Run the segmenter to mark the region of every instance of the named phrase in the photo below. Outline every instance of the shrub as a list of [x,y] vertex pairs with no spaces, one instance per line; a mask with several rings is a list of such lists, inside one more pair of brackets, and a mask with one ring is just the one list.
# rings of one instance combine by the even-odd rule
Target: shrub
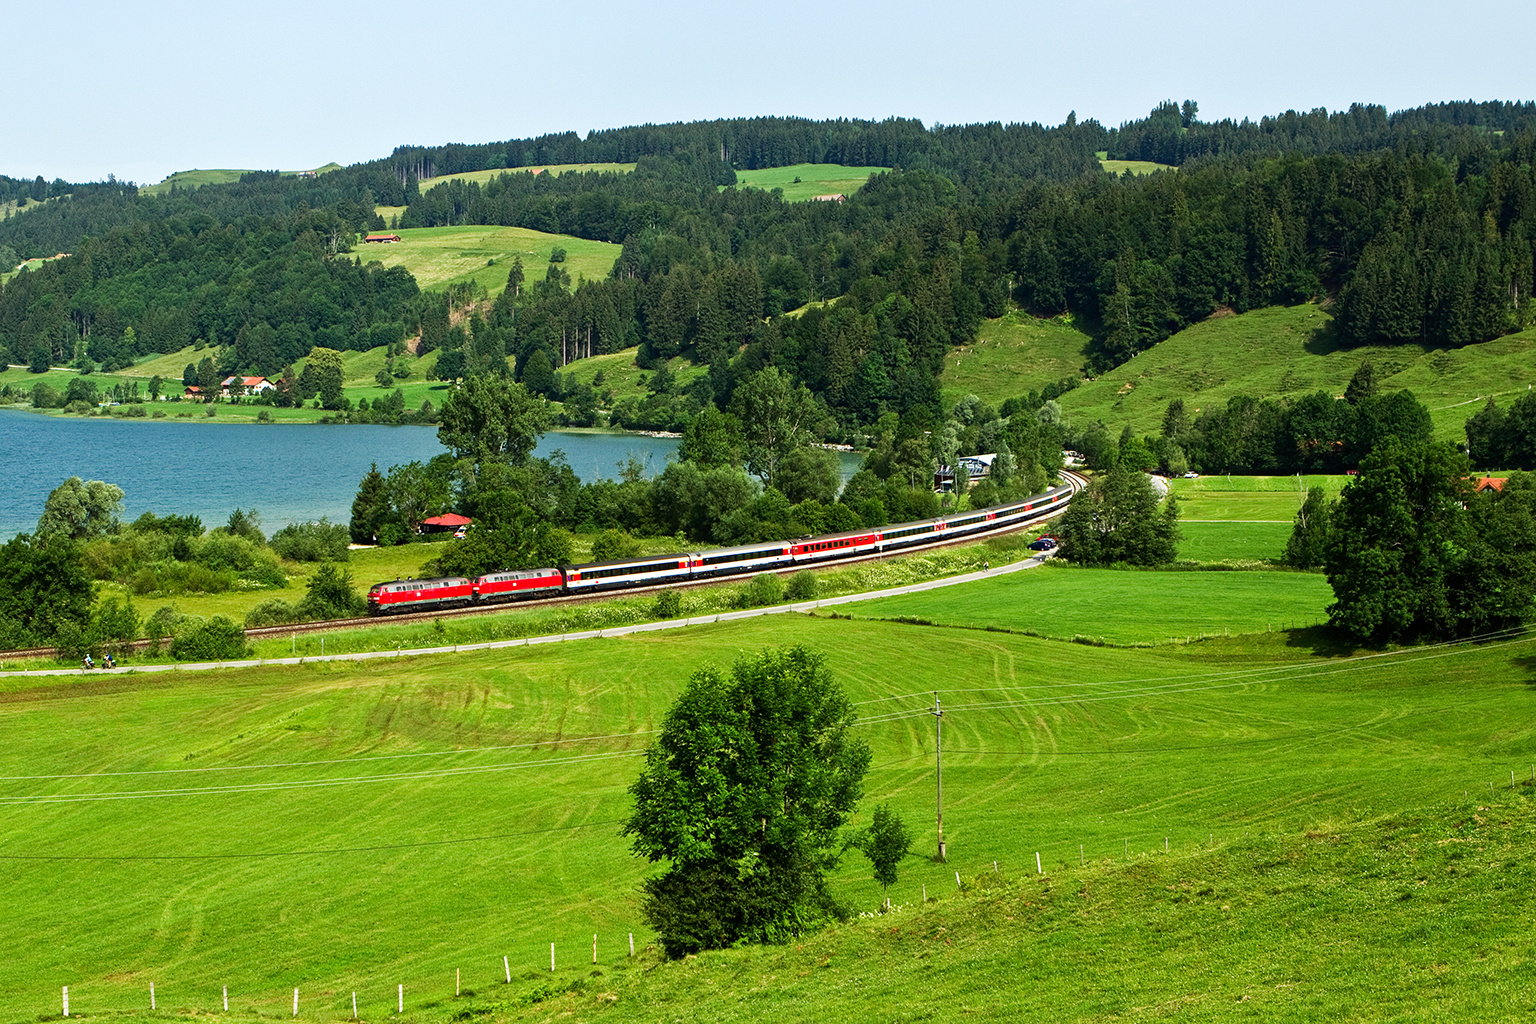
[[67,414],[72,415],[85,415],[92,412],[93,406],[81,400],[76,399],[67,403],[62,410]]
[[615,529],[605,529],[595,536],[592,546],[592,561],[606,561],[630,558],[640,554],[640,545],[638,541],[623,530]]
[[280,557],[303,562],[346,561],[349,557],[350,534],[346,526],[329,522],[325,517],[319,521],[288,525],[277,531],[271,538],[270,546]]
[[258,423],[268,424],[273,422],[273,416],[269,410],[263,409],[258,414],[256,418]]
[[816,599],[818,589],[818,580],[815,574],[808,570],[802,570],[789,577],[783,593],[784,600],[791,603],[803,602]]
[[343,618],[363,613],[366,609],[366,600],[356,593],[350,571],[341,568],[333,563],[325,563],[310,579],[306,595],[297,607],[303,618],[322,619]]
[[169,649],[174,658],[184,661],[203,660],[226,660],[244,658],[248,652],[244,633],[240,625],[225,616],[217,615],[207,619],[190,616],[180,618]]
[[783,583],[777,575],[772,573],[763,573],[755,576],[748,582],[747,586],[736,594],[736,606],[744,608],[767,606],[778,603],[783,600],[784,592]]
[[270,599],[259,604],[247,614],[244,625],[248,628],[258,628],[266,626],[282,625],[301,621],[302,616],[298,608],[281,599]]
[[657,619],[669,619],[679,617],[681,613],[681,593],[673,588],[667,588],[660,591],[656,596],[653,608],[653,613]]

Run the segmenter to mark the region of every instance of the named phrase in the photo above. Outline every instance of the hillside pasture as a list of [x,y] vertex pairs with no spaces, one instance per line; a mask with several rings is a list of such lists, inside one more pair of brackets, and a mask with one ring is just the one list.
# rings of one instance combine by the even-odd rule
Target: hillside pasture
[[1531,359],[1536,329],[1455,350],[1426,350],[1416,345],[1340,347],[1328,313],[1314,304],[1267,308],[1236,316],[1215,316],[1190,327],[1062,397],[1063,410],[1075,418],[1101,419],[1107,424],[1128,424],[1139,433],[1156,432],[1169,401],[1181,397],[1191,417],[1238,394],[1290,400],[1319,390],[1339,397],[1362,362],[1372,362],[1379,389],[1409,389],[1430,409],[1437,438],[1464,441],[1464,423],[1491,394],[1506,404],[1536,381]]
[[1128,173],[1136,176],[1145,175],[1165,170],[1176,170],[1175,166],[1150,161],[1128,160],[1115,160],[1100,158],[1099,162],[1102,168],[1110,174],[1121,175]]
[[452,173],[419,180],[419,191],[424,193],[439,184],[454,180],[483,184],[505,174],[537,174],[546,173],[556,177],[568,173],[580,173],[595,172],[623,174],[632,172],[637,166],[633,163],[573,163],[484,170]]
[[521,258],[527,283],[542,279],[549,265],[549,258],[554,248],[564,248],[568,254],[563,265],[574,283],[582,277],[593,280],[606,278],[623,248],[619,245],[513,227],[471,225],[454,227],[395,229],[402,239],[399,243],[359,243],[353,255],[367,263],[377,261],[386,266],[403,266],[424,290],[441,290],[450,284],[472,281],[484,286],[493,297],[503,291],[514,258]]
[[999,319],[983,321],[976,342],[953,349],[946,356],[939,384],[947,406],[972,393],[996,408],[1009,398],[1019,397],[1061,380],[1078,376],[1086,359],[1090,337],[1059,320],[1040,320],[1015,311]]
[[[1123,984],[1140,1004],[1178,1001],[1214,1021],[1238,996],[1185,998],[1193,982],[1166,959],[1187,929],[1199,959],[1223,963],[1232,977],[1199,981],[1310,1017],[1395,998],[1399,959],[1450,956],[1439,941],[1381,957],[1365,935],[1421,929],[1481,948],[1483,931],[1459,933],[1446,916],[1522,936],[1532,891],[1513,845],[1484,834],[1488,823],[1531,816],[1487,805],[1536,757],[1536,717],[1529,715],[1532,638],[1343,657],[1300,632],[1128,651],[980,631],[840,619],[782,616],[654,634],[453,656],[176,675],[3,681],[8,743],[0,753],[11,923],[0,938],[0,996],[15,1021],[56,1013],[64,983],[77,1013],[147,1016],[147,984],[155,982],[163,1016],[213,1011],[226,984],[234,1013],[288,1017],[295,987],[306,1019],[350,1019],[353,990],[365,1020],[392,1014],[399,984],[411,1018],[438,1021],[478,1006],[494,1021],[565,1007],[570,986],[584,1019],[654,1019],[683,1005],[712,1019],[751,1020],[795,997],[800,1016],[865,1015],[875,999],[959,1020],[945,992],[990,1015],[1060,1020],[1063,1008],[1098,1006]],[[690,672],[786,642],[819,649],[858,707],[874,757],[856,827],[887,800],[919,838],[890,894],[900,914],[841,927],[796,945],[721,953],[647,971],[646,1003],[599,994],[634,990],[625,935],[646,946],[635,887],[647,870],[617,833],[642,751]],[[933,862],[933,695],[944,701],[945,830],[950,862]],[[831,879],[835,893],[871,912],[882,895],[862,857],[851,853]],[[1117,981],[1085,990],[1091,948],[1114,948]],[[1470,967],[1445,975],[1443,992],[1481,992],[1485,974]],[[987,914],[987,887],[1027,882],[1028,894]],[[1413,813],[1401,826],[1359,848],[1376,818]],[[1399,848],[1432,834],[1404,878]],[[1348,976],[1347,987],[1286,981]],[[957,871],[973,895],[953,899]],[[1055,585],[1070,573],[1032,572]]]
[[885,167],[855,167],[833,164],[799,164],[782,167],[737,171],[737,187],[767,190],[781,189],[785,202],[813,201],[818,195],[839,195],[850,196],[865,185],[871,175],[888,171]]
[[[238,182],[243,175],[253,172],[253,169],[193,169],[184,171],[175,172],[156,184],[139,186],[139,192],[146,194],[159,194],[167,192],[174,186],[185,189],[211,185],[231,184]],[[340,165],[333,162],[315,169],[315,173],[324,173],[331,170],[340,169]],[[279,173],[286,177],[295,176],[301,171],[284,171]]]

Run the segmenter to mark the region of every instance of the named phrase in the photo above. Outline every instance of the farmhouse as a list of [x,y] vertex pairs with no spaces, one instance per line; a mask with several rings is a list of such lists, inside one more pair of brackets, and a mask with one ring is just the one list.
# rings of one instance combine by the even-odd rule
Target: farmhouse
[[402,241],[401,237],[397,234],[370,233],[365,236],[363,240],[364,243],[397,243]]
[[259,376],[231,376],[221,381],[221,393],[226,397],[238,397],[259,394],[265,391],[274,390],[275,386],[267,378]]

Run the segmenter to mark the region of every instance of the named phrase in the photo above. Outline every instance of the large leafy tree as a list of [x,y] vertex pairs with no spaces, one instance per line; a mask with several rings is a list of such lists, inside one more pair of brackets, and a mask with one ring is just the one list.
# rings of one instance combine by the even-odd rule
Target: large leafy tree
[[53,490],[46,500],[36,531],[40,539],[57,536],[77,540],[90,539],[117,532],[123,508],[124,491],[115,485],[100,481],[83,482],[79,477],[71,477]]
[[493,463],[517,466],[526,462],[548,424],[549,415],[545,402],[532,394],[521,384],[496,375],[479,375],[468,378],[450,396],[440,411],[439,441],[457,457],[471,460],[477,468]]
[[767,486],[773,486],[782,461],[796,449],[811,442],[810,428],[817,415],[816,403],[809,390],[776,367],[770,366],[755,373],[735,389],[732,401],[732,411],[742,425],[747,468]]
[[63,632],[81,633],[90,621],[93,590],[92,583],[82,565],[80,546],[61,536],[37,537],[20,534],[0,548],[0,649],[15,649],[51,642]]
[[1171,496],[1160,510],[1158,493],[1147,476],[1138,470],[1117,466],[1072,498],[1059,529],[1061,557],[1085,565],[1108,565],[1119,563],[1148,566],[1172,563],[1177,551],[1177,502]]
[[647,751],[645,769],[630,789],[636,805],[622,827],[637,854],[671,866],[644,883],[643,911],[669,956],[726,946],[739,941],[772,941],[793,935],[839,913],[823,879],[840,854],[839,830],[857,801],[871,756],[867,744],[851,735],[854,710],[819,655],[798,646],[741,658],[728,676],[712,667],[697,671],[667,715],[657,742]]
[[1516,476],[1501,495],[1472,495],[1467,458],[1444,444],[1431,442],[1406,444],[1390,436],[1362,461],[1359,474],[1345,487],[1331,514],[1325,567],[1337,601],[1329,608],[1330,622],[1362,640],[1376,642],[1473,635],[1520,621],[1529,613],[1536,584],[1536,489],[1528,478]]

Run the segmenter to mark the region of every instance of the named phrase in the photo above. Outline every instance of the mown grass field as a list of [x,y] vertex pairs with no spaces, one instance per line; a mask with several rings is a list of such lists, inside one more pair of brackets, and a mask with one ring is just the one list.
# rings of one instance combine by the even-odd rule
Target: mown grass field
[[855,167],[833,164],[799,164],[784,167],[737,171],[737,188],[759,188],[765,191],[782,189],[784,201],[794,202],[813,200],[816,196],[839,194],[849,196],[864,186],[871,175],[888,171],[886,167]]
[[620,245],[540,232],[521,227],[473,226],[397,229],[402,242],[385,244],[360,244],[354,254],[365,262],[379,261],[386,266],[404,266],[416,279],[422,289],[441,289],[452,283],[474,281],[484,286],[493,297],[504,290],[513,259],[521,257],[527,283],[541,279],[547,271],[552,250],[557,247],[567,250],[564,266],[574,282],[580,278],[599,279],[606,277],[622,249]]
[[1099,161],[1104,170],[1112,174],[1119,175],[1129,172],[1134,175],[1146,175],[1162,170],[1173,170],[1173,166],[1150,161],[1122,160],[1101,159]]
[[1068,325],[1054,320],[1039,320],[1022,313],[1012,313],[999,319],[984,321],[975,343],[953,349],[946,357],[940,383],[946,405],[973,393],[996,408],[1009,398],[1020,397],[1042,389],[1045,385],[1078,376],[1087,357],[1088,336]]
[[[1531,639],[1347,658],[1303,632],[1131,651],[962,629],[790,616],[625,638],[459,656],[133,679],[4,680],[0,792],[11,924],[0,937],[0,1002],[9,1021],[55,1014],[66,983],[75,1013],[147,1018],[148,983],[155,982],[162,1019],[218,1010],[220,986],[229,985],[232,1013],[289,1016],[296,987],[304,1020],[349,1019],[354,990],[363,1020],[387,1016],[403,983],[408,1019],[435,1021],[480,1008],[488,1019],[911,1019],[1142,1019],[1176,1010],[1182,1019],[1227,1020],[1235,1009],[1278,1020],[1349,1018],[1516,1020],[1533,998],[1516,974],[1530,956],[1532,818],[1526,788],[1508,786],[1535,758]],[[627,963],[627,932],[646,944],[633,892],[645,870],[616,833],[641,751],[686,676],[701,664],[792,641],[820,649],[859,707],[874,754],[863,811],[887,799],[920,837],[891,895],[900,913],[851,923],[789,946],[711,954],[678,964]],[[945,820],[951,863],[932,862],[932,693],[945,702]],[[833,875],[834,890],[867,912],[881,896],[856,853]]]
[[1329,315],[1315,305],[1258,309],[1240,316],[1218,317],[1198,323],[1061,398],[1062,409],[1074,418],[1101,419],[1107,424],[1129,424],[1139,433],[1156,432],[1169,400],[1181,397],[1191,415],[1241,394],[1279,399],[1293,398],[1320,390],[1340,396],[1362,361],[1372,362],[1380,389],[1409,389],[1430,409],[1438,438],[1464,440],[1464,423],[1491,394],[1505,405],[1536,381],[1531,361],[1536,329],[1456,350],[1425,350],[1415,345],[1339,348]]
[[453,180],[459,180],[483,184],[505,174],[530,173],[546,173],[557,177],[565,173],[605,172],[618,173],[630,173],[637,167],[634,163],[598,163],[558,164],[454,173],[420,180],[418,184],[420,191],[424,193],[439,184]]
[[[139,191],[146,194],[157,194],[168,192],[173,185],[182,188],[194,188],[212,184],[229,184],[237,182],[243,174],[252,173],[252,169],[192,169],[184,171],[175,172],[156,184],[140,186]],[[332,162],[316,169],[317,174],[341,168],[339,164]],[[285,176],[295,176],[299,171],[280,172]]]
[[[855,616],[889,619],[908,617],[947,626],[1001,629],[1055,638],[1082,637],[1117,644],[1165,644],[1205,636],[1264,632],[1293,625],[1308,626],[1325,620],[1324,609],[1334,598],[1325,580],[1318,574],[1268,571],[1133,571],[1050,566],[1046,570],[1016,573],[942,591],[887,598],[858,605],[851,611]],[[1212,546],[1229,558],[1230,543]]]

